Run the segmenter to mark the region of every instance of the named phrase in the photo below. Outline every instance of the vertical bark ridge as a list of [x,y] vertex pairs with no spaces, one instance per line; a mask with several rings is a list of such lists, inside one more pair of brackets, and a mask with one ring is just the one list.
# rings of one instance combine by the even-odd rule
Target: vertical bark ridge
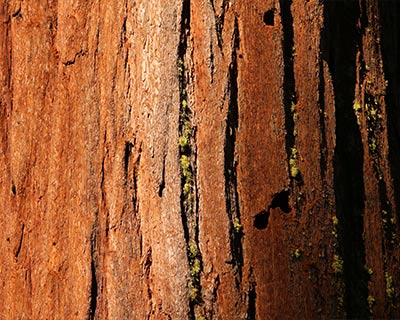
[[380,32],[381,36],[381,42],[383,66],[385,77],[387,81],[386,88],[385,102],[387,109],[386,115],[387,127],[387,137],[389,145],[389,154],[390,168],[393,179],[394,194],[396,203],[396,211],[397,220],[400,220],[400,168],[398,164],[400,160],[400,93],[398,89],[400,82],[400,41],[399,22],[397,18],[400,13],[400,5],[394,1],[379,1],[379,16],[381,28]]

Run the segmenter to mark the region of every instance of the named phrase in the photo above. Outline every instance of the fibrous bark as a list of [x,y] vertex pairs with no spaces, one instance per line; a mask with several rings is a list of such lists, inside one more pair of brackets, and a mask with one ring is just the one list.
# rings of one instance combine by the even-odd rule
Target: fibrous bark
[[260,1],[199,0],[159,1],[43,1],[4,0],[0,5],[0,220],[3,230],[0,240],[1,319],[277,319],[399,317],[399,251],[398,247],[400,192],[399,34],[397,20],[399,5],[394,1],[361,0],[357,1],[277,0]]

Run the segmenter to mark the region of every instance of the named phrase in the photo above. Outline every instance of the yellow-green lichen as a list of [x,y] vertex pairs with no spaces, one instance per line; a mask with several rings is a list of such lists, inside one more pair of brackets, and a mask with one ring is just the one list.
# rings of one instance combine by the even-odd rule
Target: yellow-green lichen
[[393,299],[394,297],[395,290],[393,284],[393,279],[391,275],[387,272],[385,272],[385,276],[386,290],[386,294],[389,299]]
[[180,145],[181,149],[184,149],[188,147],[189,145],[189,140],[187,136],[180,136],[179,139],[179,147]]
[[382,116],[379,107],[379,103],[376,97],[373,97],[369,95],[365,104],[365,110],[367,119],[370,123],[370,127],[372,127],[372,129],[380,129],[381,125]]
[[184,62],[182,60],[178,60],[177,66],[177,70],[180,76],[181,74],[182,76],[184,69]]
[[188,157],[189,156],[183,155],[182,154],[180,160],[182,171],[183,176],[186,178],[191,176],[190,167],[190,161]]
[[355,112],[359,112],[361,111],[361,107],[360,103],[356,101],[353,105],[353,108]]
[[289,164],[290,172],[291,177],[296,178],[299,173],[299,169],[297,165],[297,156],[298,152],[296,148],[294,147],[292,148],[291,149],[291,155],[289,160]]
[[364,265],[364,269],[365,269],[369,276],[372,276],[374,272],[373,271],[370,267],[367,266],[369,265]]
[[367,87],[365,95],[365,115],[367,127],[367,134],[368,148],[369,154],[372,159],[376,177],[380,182],[384,178],[382,170],[380,166],[380,160],[382,157],[380,154],[380,134],[383,128],[382,123],[382,116],[380,104],[378,98],[369,92]]
[[343,264],[343,260],[339,255],[335,254],[333,258],[332,268],[333,268],[335,274],[343,274],[344,269]]
[[296,110],[296,105],[292,100],[291,107],[291,111],[293,114]]
[[361,106],[359,102],[357,101],[355,101],[353,105],[353,109],[355,113],[357,120],[357,122],[359,126],[361,125],[360,118]]
[[182,108],[185,109],[187,106],[187,102],[184,98],[181,103],[182,104]]
[[233,219],[233,226],[234,230],[236,233],[240,233],[242,230],[242,226],[240,222],[239,218],[235,217]]
[[191,301],[194,301],[198,299],[199,293],[199,289],[195,286],[194,286],[191,284],[190,283],[189,290],[189,297]]
[[187,182],[185,182],[183,186],[183,193],[185,197],[188,197],[189,196],[192,189],[192,187],[191,183]]
[[200,293],[199,289],[199,285],[201,269],[201,262],[198,248],[196,243],[192,240],[188,242],[189,273],[190,275],[189,292],[189,297],[191,301],[194,301],[198,299]]
[[340,307],[343,307],[344,303],[344,295],[340,295],[339,297],[338,295],[337,301],[338,299],[338,303]]
[[185,120],[183,126],[182,135],[185,136],[188,140],[191,135],[192,131],[191,124],[189,120]]
[[191,277],[195,277],[195,278],[199,277],[199,275],[201,271],[201,264],[199,259],[197,258],[195,258],[192,262],[191,266],[190,267],[190,273]]
[[187,252],[189,272],[188,295],[192,303],[198,304],[200,300],[200,275],[202,267],[201,264],[201,256],[197,242],[198,234],[197,215],[195,211],[196,200],[194,174],[195,173],[194,160],[195,155],[193,152],[191,143],[193,142],[193,125],[191,121],[191,112],[188,101],[188,94],[186,89],[185,68],[184,61],[180,58],[177,62],[177,68],[179,84],[180,101],[179,108],[179,135],[178,139],[179,153],[179,162],[181,174],[181,194],[182,214],[186,219],[187,229],[188,233]]
[[368,305],[370,309],[372,308],[375,303],[375,298],[371,295],[370,294],[367,298]]
[[197,256],[198,255],[198,251],[196,243],[192,241],[190,241],[188,246],[189,250],[189,258],[193,258]]
[[335,227],[338,225],[339,221],[336,215],[335,215],[333,216],[332,217],[332,222]]
[[289,160],[290,170],[290,174],[294,179],[298,174],[299,170],[297,166],[297,163],[295,159],[291,159]]
[[372,153],[374,153],[377,149],[376,139],[375,137],[371,137],[369,144],[369,148]]
[[302,255],[301,251],[300,249],[296,249],[293,254],[296,259],[300,259]]

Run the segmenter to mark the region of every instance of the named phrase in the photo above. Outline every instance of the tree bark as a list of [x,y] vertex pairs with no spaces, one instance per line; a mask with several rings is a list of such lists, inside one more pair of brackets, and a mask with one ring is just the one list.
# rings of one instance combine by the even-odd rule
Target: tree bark
[[202,0],[146,1],[115,0],[43,1],[4,0],[0,5],[0,220],[3,230],[0,240],[0,319],[238,319],[393,318],[400,317],[399,303],[400,133],[399,26],[400,6],[396,1]]

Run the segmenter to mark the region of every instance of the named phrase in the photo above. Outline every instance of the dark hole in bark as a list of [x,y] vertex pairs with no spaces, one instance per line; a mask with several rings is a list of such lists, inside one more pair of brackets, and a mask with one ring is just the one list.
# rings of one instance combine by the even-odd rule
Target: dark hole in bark
[[274,16],[275,10],[273,9],[266,11],[263,16],[263,20],[265,24],[269,26],[273,26],[274,24]]
[[259,212],[255,217],[253,225],[258,229],[261,230],[267,228],[268,224],[268,221],[270,213],[268,209],[268,211],[262,210],[264,211]]
[[14,184],[12,184],[11,190],[14,196],[16,195],[16,188]]
[[258,213],[255,217],[254,219],[253,226],[260,230],[267,228],[270,214],[270,209],[280,208],[281,211],[285,213],[289,213],[291,211],[291,207],[289,205],[289,190],[283,190],[275,194],[267,210],[263,210]]
[[284,190],[280,192],[275,194],[273,198],[271,203],[270,208],[274,209],[278,207],[285,213],[289,213],[291,210],[290,206],[289,205],[289,192],[288,190]]

